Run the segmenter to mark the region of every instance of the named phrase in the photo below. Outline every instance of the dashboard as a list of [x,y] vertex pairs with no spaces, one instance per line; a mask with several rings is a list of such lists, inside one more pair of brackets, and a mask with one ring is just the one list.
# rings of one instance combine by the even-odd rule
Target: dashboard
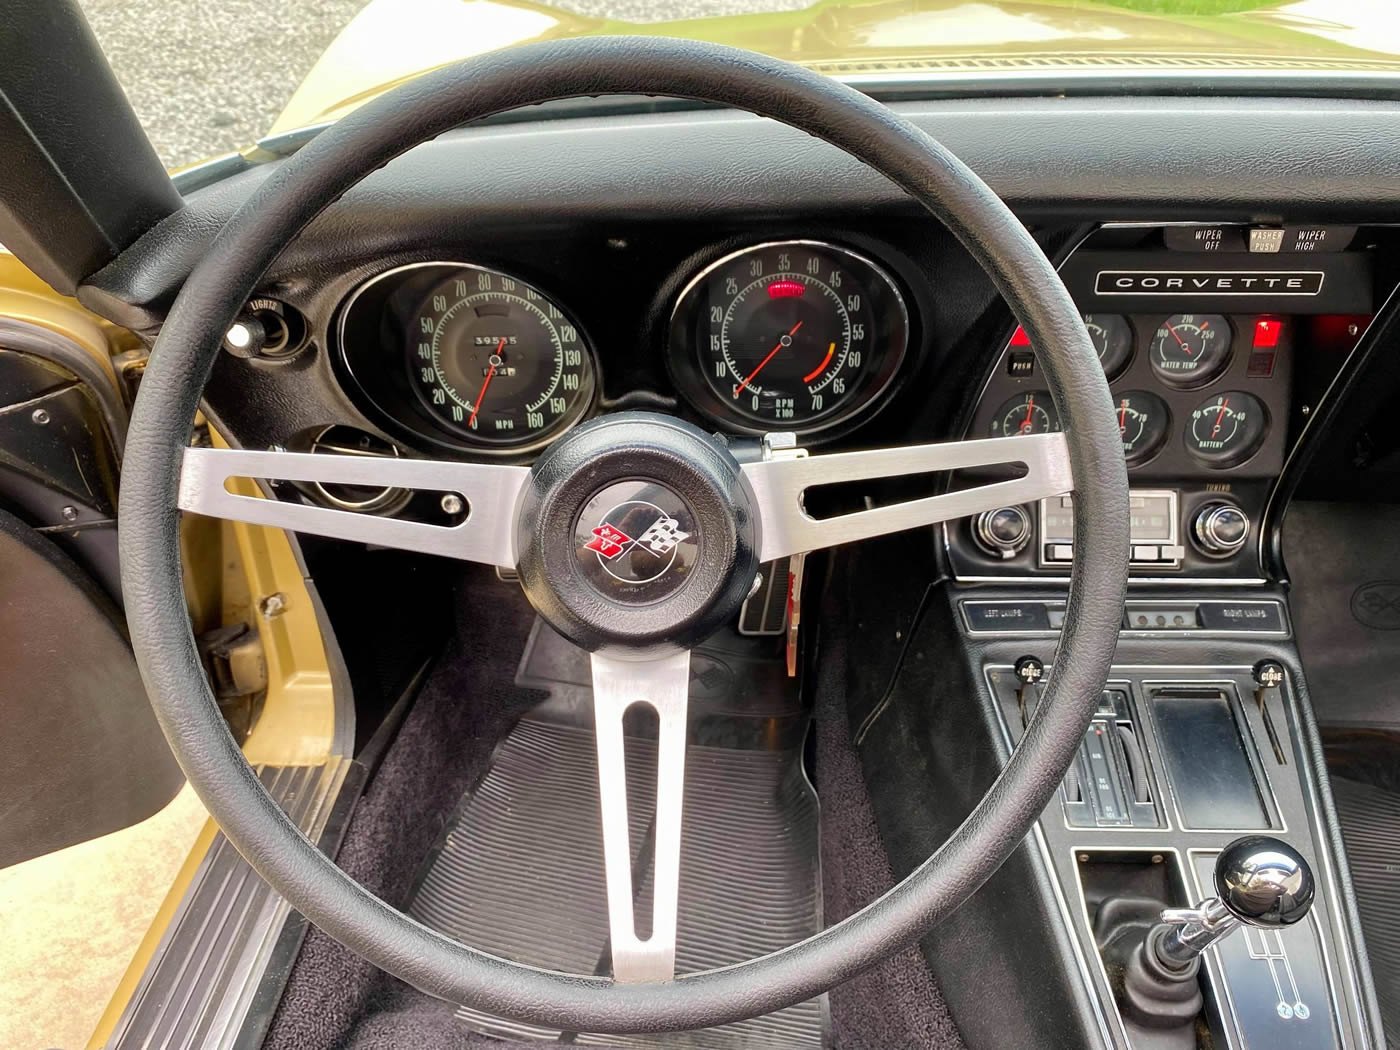
[[[980,437],[1057,426],[1034,356],[995,289],[949,231],[842,154],[766,121],[719,111],[536,122],[461,130],[416,148],[347,194],[288,248],[248,306],[270,335],[261,351],[221,354],[207,391],[206,416],[237,446],[530,462],[565,430],[599,414],[637,409],[665,412],[737,438],[795,430],[804,446],[832,450]],[[1395,107],[1324,99],[1162,99],[954,100],[891,104],[964,156],[1015,207],[1065,279],[1102,354],[1124,437],[1136,508],[1133,576],[1154,580],[1256,581],[1270,503],[1316,416],[1384,309],[1397,280],[1394,187],[1336,141],[1383,143]],[[82,294],[137,331],[151,331],[183,270],[266,171],[255,168],[192,194],[186,209],[150,235],[150,268],[137,256],[95,279]],[[935,537],[949,574],[964,581],[1064,581],[1074,551],[1067,507],[1015,507],[1014,521],[948,523]],[[387,492],[285,488],[281,495],[372,513],[441,519],[443,512]],[[1162,137],[1191,150],[1191,186],[1170,184],[1146,159]],[[1222,555],[1197,543],[1196,524],[1206,506],[1226,505],[1211,528],[1239,547]],[[933,477],[886,486],[906,492],[957,483]],[[867,503],[890,496],[878,487],[849,497]]]

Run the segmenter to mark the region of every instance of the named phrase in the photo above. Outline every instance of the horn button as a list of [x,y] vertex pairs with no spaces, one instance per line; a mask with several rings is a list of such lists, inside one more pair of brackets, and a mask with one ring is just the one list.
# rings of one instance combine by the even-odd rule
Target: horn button
[[677,419],[648,413],[622,413],[583,424],[553,444],[535,465],[523,493],[516,525],[520,580],[532,604],[555,629],[586,650],[635,650],[641,655],[694,646],[736,614],[758,571],[759,524],[738,462],[721,440]]

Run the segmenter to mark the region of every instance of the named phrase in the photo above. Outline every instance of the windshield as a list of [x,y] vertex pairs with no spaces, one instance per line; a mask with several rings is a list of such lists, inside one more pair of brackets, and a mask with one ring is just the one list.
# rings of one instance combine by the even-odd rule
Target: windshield
[[1303,71],[1321,77],[1389,75],[1400,71],[1400,26],[1395,0],[1099,0],[559,0],[555,6],[522,0],[229,0],[191,5],[187,0],[83,0],[87,16],[163,161],[172,168],[252,145],[266,136],[327,122],[407,78],[463,57],[518,43],[606,33],[665,34],[747,47],[861,83],[915,77],[975,82],[980,77],[1102,78],[1148,72],[1195,72],[1224,77]]

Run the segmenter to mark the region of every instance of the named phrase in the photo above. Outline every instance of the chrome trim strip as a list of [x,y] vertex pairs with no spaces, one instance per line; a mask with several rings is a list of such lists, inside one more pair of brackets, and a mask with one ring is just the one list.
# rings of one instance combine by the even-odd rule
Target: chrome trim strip
[[[292,912],[289,904],[262,881],[220,833],[211,845],[105,1048],[114,1050],[229,1050],[238,1043],[278,940]],[[322,845],[333,813],[343,792],[356,793],[364,770],[351,760],[333,756],[322,766],[259,767],[256,773],[306,836]]]
[[[1162,639],[1166,637],[1203,638],[1253,638],[1276,640],[1291,637],[1290,620],[1283,602],[1275,599],[1245,599],[1230,603],[1236,605],[1272,606],[1279,609],[1281,619],[1285,626],[1282,631],[1267,631],[1240,629],[1166,628],[1158,630],[1126,628],[1120,630],[1120,637]],[[1056,637],[1061,633],[1058,629],[1000,629],[986,630],[973,627],[966,610],[968,606],[1009,604],[1024,600],[1018,597],[993,599],[960,598],[956,601],[963,613],[963,627],[967,634],[979,637],[1018,637],[1023,636]],[[1220,601],[1225,599],[1205,598],[1192,600],[1174,599],[1151,600],[1134,598],[1130,595],[1126,600],[1166,608],[1196,608],[1203,602]],[[1063,609],[1066,603],[1061,599],[1043,602],[1047,606],[1056,605]]]

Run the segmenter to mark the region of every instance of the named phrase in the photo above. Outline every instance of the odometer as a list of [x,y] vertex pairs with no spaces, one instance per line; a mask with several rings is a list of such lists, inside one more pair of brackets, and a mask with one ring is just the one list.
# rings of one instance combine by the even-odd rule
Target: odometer
[[720,259],[695,278],[682,295],[672,319],[672,366],[678,382],[708,415],[746,430],[819,430],[851,417],[887,388],[902,361],[908,342],[908,318],[904,302],[892,279],[874,263],[843,248],[819,242],[799,241],[756,246]]
[[509,447],[533,445],[556,436],[586,413],[596,386],[592,355],[577,325],[559,306],[529,284],[508,275],[483,268],[461,266],[429,290],[408,322],[406,358],[410,384],[425,408],[440,423],[472,442]]

